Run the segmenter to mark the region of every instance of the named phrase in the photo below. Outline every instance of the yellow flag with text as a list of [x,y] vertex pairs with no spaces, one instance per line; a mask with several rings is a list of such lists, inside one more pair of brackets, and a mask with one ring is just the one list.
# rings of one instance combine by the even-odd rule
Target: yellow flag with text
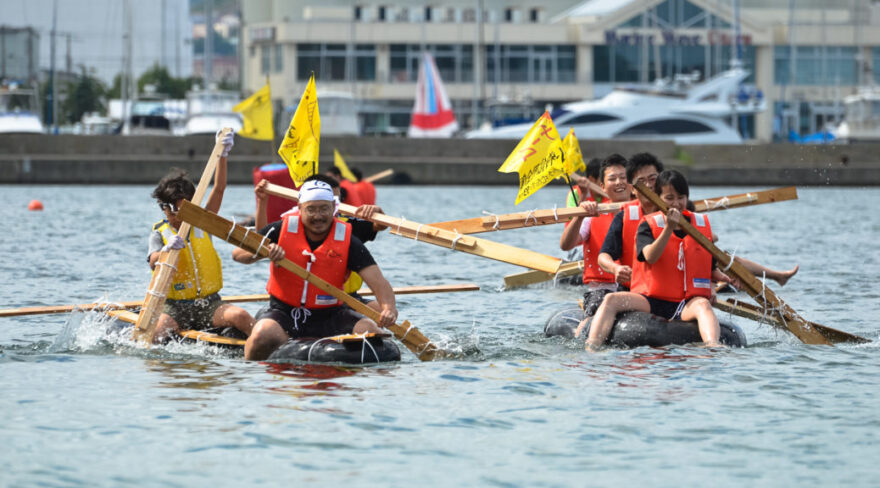
[[293,181],[297,186],[301,185],[306,178],[318,172],[320,133],[320,118],[314,78],[314,74],[312,74],[279,148],[278,153],[288,167]]
[[237,132],[240,136],[258,140],[274,140],[273,118],[270,86],[267,84],[249,97],[233,107],[232,110],[242,114],[243,120],[243,128]]
[[356,182],[358,180],[355,176],[350,170],[347,165],[345,161],[341,155],[338,150],[334,149],[334,165],[339,169],[342,176],[347,180],[352,182]]
[[571,129],[567,136],[563,139],[562,144],[565,157],[564,158],[564,175],[570,175],[577,171],[585,172],[586,168],[578,141],[574,133],[573,127]]
[[544,112],[497,171],[506,173],[517,172],[520,180],[519,191],[515,204],[519,203],[533,194],[552,180],[563,175],[564,169],[564,153],[559,135],[548,112]]

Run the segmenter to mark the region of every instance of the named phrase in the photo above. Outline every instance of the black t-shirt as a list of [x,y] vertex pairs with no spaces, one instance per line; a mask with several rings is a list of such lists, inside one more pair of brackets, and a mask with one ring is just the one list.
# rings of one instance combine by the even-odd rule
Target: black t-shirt
[[600,254],[605,253],[609,254],[613,260],[618,261],[622,257],[623,245],[623,219],[624,211],[620,211],[614,216],[600,250]]
[[[644,247],[653,243],[655,239],[649,223],[643,220],[639,225],[637,232],[636,242],[637,258],[639,262],[645,262],[646,260],[643,254]],[[679,238],[683,238],[688,235],[683,229],[679,228],[678,230],[673,231],[674,235]],[[713,255],[711,267],[712,266],[713,271],[717,266],[717,262]],[[681,217],[690,223],[691,219],[683,215]]]
[[[376,263],[374,259],[359,237],[355,234],[353,225],[350,243],[347,267],[349,270],[357,272]],[[268,240],[277,245],[282,226],[282,221],[280,220],[269,224],[257,232],[261,235],[268,235]],[[307,238],[307,242],[313,251],[322,244],[324,240],[315,242]],[[362,221],[369,224],[372,226],[370,222]]]

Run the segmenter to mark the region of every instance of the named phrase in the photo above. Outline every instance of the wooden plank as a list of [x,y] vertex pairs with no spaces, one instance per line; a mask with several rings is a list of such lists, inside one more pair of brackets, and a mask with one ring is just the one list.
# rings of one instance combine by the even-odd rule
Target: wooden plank
[[[117,303],[98,302],[83,304],[34,307],[27,307],[12,309],[0,309],[0,318],[6,317],[41,314],[64,313],[76,311],[130,309],[138,308],[143,305],[143,301],[129,301]],[[443,293],[474,291],[480,290],[480,286],[472,283],[462,284],[426,285],[399,287],[393,288],[395,295]],[[238,303],[267,301],[269,298],[268,294],[255,294],[249,295],[228,296],[221,299],[225,303]],[[358,294],[365,296],[371,296],[375,294],[367,287],[358,290]]]
[[557,273],[552,274],[534,270],[505,276],[504,281],[505,289],[513,289],[564,277],[573,276],[583,273],[584,260],[562,263]]
[[[486,215],[488,216],[427,224],[433,227],[457,232],[463,234],[471,234],[554,224],[567,222],[579,216],[586,216],[587,211],[579,207],[558,209],[544,209],[500,215]],[[615,213],[628,202],[621,203],[599,204],[598,208],[599,214]]]
[[[377,213],[368,220],[388,226],[392,234],[443,247],[458,251],[546,272],[555,273],[562,261],[557,258],[532,251],[487,240],[463,235],[411,221]],[[294,200],[298,200],[298,192],[278,185],[268,184],[266,190],[269,194]],[[354,216],[357,208],[346,204],[339,204],[339,211],[345,215]]]
[[790,186],[780,188],[713,198],[694,201],[695,208],[697,212],[705,212],[743,207],[748,206],[778,202],[782,201],[795,200],[798,198],[796,187]]
[[[486,216],[427,224],[433,227],[449,230],[454,230],[462,234],[471,234],[528,227],[565,223],[579,216],[586,216],[586,211],[577,207],[561,209],[543,209],[526,212]],[[694,202],[697,212],[703,212],[730,209],[739,207],[797,199],[796,187],[785,187],[774,189],[700,200]],[[599,213],[613,213],[626,203],[598,204]]]
[[179,336],[187,339],[219,345],[237,347],[244,347],[246,341],[238,338],[231,338],[212,333],[202,331],[190,330],[181,330],[177,332]]
[[[725,272],[738,278],[748,294],[765,307],[778,313],[786,329],[803,342],[809,344],[818,344],[829,345],[833,343],[804,319],[792,308],[776,296],[774,292],[768,288],[742,265],[712,243],[710,239],[706,237],[683,218],[680,221],[680,228],[695,240],[717,260],[719,265]],[[642,183],[636,183],[635,188],[653,202],[661,212],[668,212],[668,206],[659,196]]]
[[364,180],[372,183],[389,176],[393,175],[394,171],[393,169],[387,169],[385,170],[365,178]]
[[[156,264],[158,271],[153,274],[139,317],[133,332],[135,340],[145,343],[153,343],[158,320],[177,268],[180,250],[172,250],[168,253],[163,253]],[[196,205],[200,205],[206,193],[224,148],[221,142],[232,129],[225,127],[216,139],[215,145],[196,188],[192,201]],[[186,239],[189,234],[190,224],[183,223],[178,230],[178,235]]]
[[[765,323],[778,328],[785,329],[785,325],[781,319],[776,315],[759,306],[752,304],[744,303],[734,300],[727,299],[716,301],[713,306],[722,311],[741,317],[756,321],[760,323]],[[819,324],[812,322],[808,322],[811,326],[815,328],[833,343],[841,343],[845,342],[860,343],[866,343],[870,341],[862,337]]]
[[[263,257],[268,257],[268,251],[264,245],[264,237],[191,203],[185,201],[178,213],[178,218],[198,227],[204,231],[221,238],[237,246]],[[327,282],[287,259],[284,259],[274,264],[284,268],[338,299],[356,311],[361,313],[379,323],[379,313],[357,299],[334,287]],[[405,321],[401,324],[393,324],[386,328],[422,361],[430,361],[442,351],[416,328]]]

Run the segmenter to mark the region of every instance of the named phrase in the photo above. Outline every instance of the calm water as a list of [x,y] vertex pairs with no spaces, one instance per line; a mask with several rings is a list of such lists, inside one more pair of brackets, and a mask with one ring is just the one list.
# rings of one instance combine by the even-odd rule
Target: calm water
[[[399,297],[400,314],[461,358],[424,364],[405,350],[402,363],[361,368],[251,363],[212,349],[190,345],[143,350],[107,330],[107,325],[93,314],[53,315],[0,319],[0,486],[340,486],[633,486],[880,486],[880,351],[876,344],[829,347],[804,346],[787,334],[737,318],[750,340],[750,348],[715,352],[689,347],[584,353],[580,343],[543,338],[542,325],[552,311],[576,299],[582,291],[567,286],[500,292],[503,275],[521,271],[516,267],[384,234],[370,246],[394,286],[476,281],[482,292]],[[147,186],[121,187],[0,186],[0,205],[9,226],[0,239],[0,308],[142,298],[149,278],[145,257],[148,228],[161,217]],[[711,221],[725,248],[772,266],[786,269],[799,262],[802,271],[785,287],[770,286],[808,319],[877,340],[880,209],[880,189],[805,188],[797,201],[714,213]],[[514,209],[515,188],[451,187],[379,187],[379,201],[390,214],[427,222],[551,206],[564,198],[560,189],[546,189]],[[218,243],[226,272],[225,294],[261,293],[267,276],[265,263],[248,267],[231,262],[229,245]],[[561,226],[493,233],[485,237],[555,255]],[[250,212],[254,201],[249,187],[237,186],[228,189],[222,214]],[[694,198],[740,193],[744,188],[695,188]],[[26,212],[28,200],[42,199],[45,212]]]

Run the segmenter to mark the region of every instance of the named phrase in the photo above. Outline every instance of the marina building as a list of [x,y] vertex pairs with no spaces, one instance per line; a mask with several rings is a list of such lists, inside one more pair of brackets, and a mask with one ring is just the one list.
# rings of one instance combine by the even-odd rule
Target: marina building
[[421,51],[432,52],[462,128],[519,117],[532,119],[549,106],[604,96],[618,84],[649,86],[659,80],[689,75],[692,80],[704,80],[728,69],[735,58],[751,73],[744,88],[766,100],[767,110],[735,123],[745,139],[765,142],[785,138],[790,131],[812,134],[839,120],[843,113],[842,98],[880,80],[880,6],[869,0],[490,0],[249,0],[242,3],[242,90],[252,94],[269,79],[274,95],[287,109],[296,105],[312,71],[321,90],[349,93],[356,101],[362,134],[395,134],[405,132],[412,108]]

